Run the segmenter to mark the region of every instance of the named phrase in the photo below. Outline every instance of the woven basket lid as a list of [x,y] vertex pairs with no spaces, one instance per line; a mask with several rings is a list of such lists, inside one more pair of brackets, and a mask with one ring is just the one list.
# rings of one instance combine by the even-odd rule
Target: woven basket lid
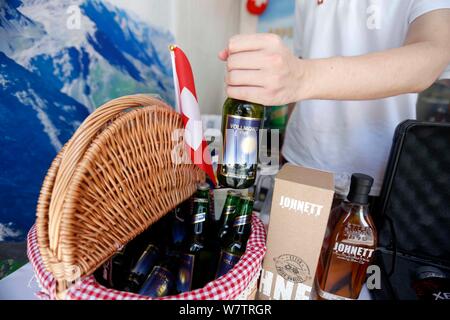
[[177,164],[172,161],[173,150],[183,145],[182,136],[176,141],[172,138],[175,131],[182,128],[181,116],[160,100],[146,95],[135,95],[122,97],[106,103],[91,114],[83,123],[53,161],[43,184],[38,202],[36,226],[39,248],[45,265],[58,282],[58,291],[62,292],[67,289],[69,283],[83,276],[91,274],[120,248],[181,202],[194,193],[198,183],[204,181],[205,175],[200,169],[192,164]]

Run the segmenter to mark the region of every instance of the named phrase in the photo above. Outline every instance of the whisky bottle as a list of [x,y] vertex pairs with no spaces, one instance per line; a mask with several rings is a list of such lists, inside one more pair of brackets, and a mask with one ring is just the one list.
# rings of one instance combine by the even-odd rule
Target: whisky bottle
[[243,189],[248,188],[254,184],[256,177],[258,154],[258,135],[264,116],[264,106],[257,104],[228,98],[225,102],[223,108],[222,124],[223,146],[222,155],[218,165],[217,177],[220,185],[236,189]]
[[366,278],[366,271],[373,257],[376,248],[377,238],[376,230],[372,219],[369,212],[369,193],[373,183],[373,178],[363,174],[352,174],[350,190],[346,202],[341,205],[339,214],[340,216],[329,238],[324,240],[324,247],[321,253],[319,265],[316,272],[315,287],[315,292],[317,300],[336,300],[357,299],[359,295]]
[[223,248],[221,252],[215,278],[217,278],[229,272],[238,261],[245,251],[247,243],[251,230],[251,219],[254,201],[252,197],[244,196],[241,199],[237,214],[234,220],[232,228],[227,243]]
[[184,292],[202,287],[211,280],[210,267],[212,256],[208,242],[208,235],[207,231],[209,216],[209,207],[208,200],[199,198],[195,198],[194,201],[194,206],[190,229],[182,250],[180,257],[180,266],[177,277],[177,292]]
[[162,262],[154,267],[146,280],[139,291],[139,294],[155,298],[158,297],[162,297],[173,294],[175,293],[176,285],[177,261],[172,258],[174,257],[166,257]]
[[227,195],[221,215],[219,224],[219,228],[218,235],[219,241],[222,246],[225,239],[226,239],[235,217],[238,204],[240,200],[240,194],[233,190],[228,190]]

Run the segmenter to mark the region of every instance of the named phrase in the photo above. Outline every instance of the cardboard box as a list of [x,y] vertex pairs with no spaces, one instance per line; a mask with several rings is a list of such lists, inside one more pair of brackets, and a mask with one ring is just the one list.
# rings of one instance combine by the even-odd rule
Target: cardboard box
[[297,300],[308,300],[312,289],[316,269],[332,203],[334,191],[334,183],[333,174],[287,164],[280,171],[276,176],[268,231],[267,246],[267,252],[263,264],[258,293],[258,299]]

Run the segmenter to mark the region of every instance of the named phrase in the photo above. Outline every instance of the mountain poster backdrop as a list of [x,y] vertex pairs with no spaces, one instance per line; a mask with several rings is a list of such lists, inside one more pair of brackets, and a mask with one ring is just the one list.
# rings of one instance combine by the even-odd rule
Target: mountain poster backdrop
[[97,107],[109,100],[123,95],[139,93],[158,93],[164,100],[173,105],[173,85],[168,45],[174,41],[170,32],[141,21],[132,14],[101,0],[0,0],[0,226],[0,278],[14,262],[8,256],[8,242],[24,242],[28,230],[34,222],[36,206],[40,188],[51,161],[85,118]]

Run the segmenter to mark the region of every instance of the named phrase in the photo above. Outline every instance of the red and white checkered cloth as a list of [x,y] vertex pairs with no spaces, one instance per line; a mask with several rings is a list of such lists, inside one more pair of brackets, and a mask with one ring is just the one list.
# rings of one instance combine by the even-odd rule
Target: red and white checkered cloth
[[[248,241],[246,251],[237,264],[228,273],[217,279],[209,283],[204,287],[196,290],[172,296],[160,298],[166,300],[232,300],[236,298],[249,286],[251,281],[258,275],[261,269],[262,261],[266,251],[265,240],[266,242],[266,234],[262,221],[254,214],[252,217],[252,231]],[[94,276],[87,276],[69,289],[65,298],[72,300],[151,300],[152,298],[132,293],[115,290],[106,288],[97,283]],[[41,291],[36,295],[42,299],[56,299],[56,282],[51,273],[46,270],[39,252],[35,227],[33,226],[28,234],[28,247],[27,251],[28,257],[34,269]]]

